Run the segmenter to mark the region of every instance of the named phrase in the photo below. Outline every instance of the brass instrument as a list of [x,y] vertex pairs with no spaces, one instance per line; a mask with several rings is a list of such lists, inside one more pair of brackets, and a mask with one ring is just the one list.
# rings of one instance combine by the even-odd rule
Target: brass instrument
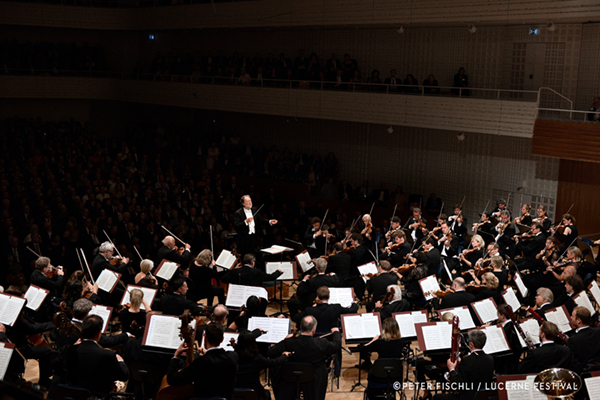
[[534,384],[538,390],[550,399],[572,399],[575,394],[582,388],[582,381],[579,375],[572,371],[562,368],[550,368],[541,372],[535,377]]

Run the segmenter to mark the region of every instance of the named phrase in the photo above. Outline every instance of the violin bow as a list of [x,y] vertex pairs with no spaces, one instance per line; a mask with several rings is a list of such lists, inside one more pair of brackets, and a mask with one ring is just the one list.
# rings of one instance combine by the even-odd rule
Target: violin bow
[[133,247],[140,259],[141,260],[143,260],[143,258],[140,253],[136,246],[134,245]]
[[95,283],[95,282],[88,263],[84,253],[83,251],[84,250],[80,248],[79,250],[81,253],[82,258],[85,262],[86,268],[87,266],[88,273],[90,277],[90,281],[91,279],[93,286]]
[[38,254],[34,251],[34,250],[29,247],[26,247],[27,249],[39,258],[42,256]]
[[119,256],[120,257],[122,258],[122,256],[119,251],[117,247],[114,244],[109,236],[103,228],[103,232]]
[[180,238],[175,235],[165,227],[163,225],[159,224],[159,226],[172,236],[174,239],[178,240],[181,244],[185,246],[187,244],[180,239]]
[[213,226],[211,224],[209,227],[210,232],[210,236],[211,252],[212,261],[214,261],[214,255],[213,238],[213,233],[212,235],[213,230]]

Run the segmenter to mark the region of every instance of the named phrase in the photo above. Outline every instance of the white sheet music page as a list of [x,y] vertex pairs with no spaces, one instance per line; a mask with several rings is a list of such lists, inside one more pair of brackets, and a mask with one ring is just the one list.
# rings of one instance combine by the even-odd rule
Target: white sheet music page
[[167,281],[169,281],[173,276],[177,270],[178,266],[178,264],[170,261],[164,260],[161,264],[160,269],[158,269],[155,275]]
[[89,313],[89,315],[97,315],[103,318],[103,328],[102,332],[106,332],[106,329],[109,322],[112,310],[112,309],[113,308],[95,304],[92,308]]
[[492,354],[501,352],[506,351],[510,351],[510,348],[506,340],[502,326],[490,326],[483,329],[487,337],[486,342],[483,349],[486,354]]
[[291,320],[284,318],[253,317],[252,317],[248,321],[248,330],[252,331],[253,330],[259,328],[267,332],[256,339],[257,342],[268,343],[277,343],[284,339],[290,333]]
[[314,265],[308,252],[306,251],[296,255],[296,259],[301,268],[303,272],[306,272],[311,269]]
[[600,377],[587,377],[589,378],[585,378],[585,385],[586,385],[589,397],[590,400],[600,400]]
[[240,307],[243,305],[245,305],[248,298],[253,295],[268,300],[268,294],[265,288],[261,287],[247,286],[242,285],[230,284],[228,291],[225,305],[229,307]]
[[438,315],[441,317],[444,313],[449,312],[453,313],[454,315],[459,317],[459,328],[462,332],[462,330],[472,329],[476,327],[471,315],[470,311],[468,307],[462,308],[464,307],[458,307],[450,309],[438,310]]
[[423,339],[425,343],[425,346],[428,351],[435,350],[450,349],[452,340],[452,325],[445,322],[439,324],[428,326],[422,326]]
[[492,300],[490,298],[480,301],[472,303],[472,305],[475,309],[478,315],[481,320],[482,324],[493,321],[497,319],[497,308]]
[[[539,326],[538,321],[532,318],[527,320],[520,323],[520,325],[526,336],[536,345],[540,343],[539,338]],[[527,346],[525,342],[519,333],[518,337],[522,347],[526,348]]]
[[[365,275],[369,273],[375,274],[379,271],[375,262],[370,262],[368,263],[357,267],[360,275]],[[365,283],[367,282],[367,277],[363,276],[362,277]]]
[[522,279],[522,278],[519,272],[517,271],[514,276],[513,278],[521,295],[524,299],[528,294],[528,290]]
[[7,347],[8,343],[0,342],[0,381],[3,381],[7,369],[12,355],[13,349],[12,347]]
[[512,288],[508,288],[502,292],[502,296],[506,303],[507,304],[511,306],[513,312],[517,312],[520,308],[521,304]]
[[530,400],[530,389],[527,380],[523,379],[524,380],[511,380],[505,382],[505,390],[507,394],[507,400]]
[[118,275],[114,272],[108,269],[104,269],[101,273],[96,281],[98,288],[107,292],[111,292],[115,285],[118,280]]
[[216,265],[222,267],[226,269],[231,269],[231,268],[234,264],[236,260],[236,258],[233,254],[233,253],[227,250],[223,250],[220,254],[216,261],[215,260]]
[[[181,321],[178,317],[162,315],[152,315],[146,327],[147,333],[145,333],[146,340],[145,340],[144,345],[154,347],[166,348],[172,350],[176,350],[183,341],[179,336],[180,332]],[[195,328],[196,322],[194,319],[191,324],[193,328]]]
[[294,280],[294,265],[290,262],[268,262],[265,264],[266,268],[266,274],[270,274],[278,270],[280,270],[284,273],[276,279],[279,280]]
[[34,285],[30,285],[24,296],[27,301],[26,307],[32,310],[38,310],[41,305],[45,299],[48,293],[47,291]]
[[353,288],[336,288],[332,287],[329,288],[330,292],[330,298],[328,302],[330,304],[339,304],[343,307],[347,308],[351,306],[354,300],[353,295]]
[[[157,292],[157,289],[143,287],[139,286],[131,285],[127,285],[126,291],[124,293],[122,300],[120,304],[123,305],[130,303],[130,296],[131,290],[136,289],[140,289],[144,294],[143,298],[152,308],[152,304]],[[145,310],[145,305],[144,307],[143,302],[140,307],[143,310]]]
[[11,326],[13,325],[20,313],[26,301],[25,299],[20,297],[7,295],[0,292],[0,323]]
[[557,325],[559,330],[564,333],[572,330],[572,328],[569,322],[569,319],[565,312],[562,306],[553,311],[544,313],[544,317],[549,321]]
[[371,339],[380,334],[380,328],[379,317],[371,312],[358,315],[347,315],[349,316],[342,315],[344,322],[344,334],[346,339]]
[[[236,344],[238,339],[239,333],[235,332],[224,332],[224,338],[220,345],[218,347],[223,349],[227,351],[234,351],[235,349],[231,344],[231,339],[233,339]],[[206,348],[206,331],[204,331],[201,340],[201,347],[202,347]]]
[[590,300],[589,299],[588,294],[584,291],[583,291],[578,294],[574,296],[574,302],[579,306],[585,307],[586,308],[590,311],[591,315],[594,315],[596,311],[595,310]]
[[430,300],[437,296],[432,294],[440,290],[439,284],[435,275],[431,275],[419,281],[420,286],[422,291],[425,296],[426,300]]
[[598,284],[595,280],[593,280],[590,285],[589,288],[590,292],[594,298],[596,303],[596,304],[600,304],[600,288]]
[[408,312],[396,314],[395,318],[399,326],[401,337],[405,338],[410,337],[416,337],[417,335],[415,325],[416,323],[420,323],[427,322],[427,315],[419,311],[415,311],[411,312]]

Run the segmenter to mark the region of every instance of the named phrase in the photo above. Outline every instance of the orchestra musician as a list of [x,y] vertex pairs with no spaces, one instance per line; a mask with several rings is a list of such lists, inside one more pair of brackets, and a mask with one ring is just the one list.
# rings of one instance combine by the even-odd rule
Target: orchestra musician
[[573,353],[569,347],[554,342],[557,337],[559,332],[558,326],[553,323],[545,320],[540,326],[539,335],[541,346],[529,351],[526,358],[522,360],[518,366],[517,371],[520,374],[532,373],[535,374],[550,368],[565,368],[580,373],[582,368],[579,362],[573,357]]
[[498,198],[496,201],[496,208],[491,212],[491,216],[499,220],[501,219],[501,215],[503,211],[505,211],[509,212],[509,220],[510,218],[510,212],[507,208],[507,202],[508,201],[503,198]]
[[115,381],[127,381],[129,377],[129,371],[121,356],[112,351],[102,348],[98,342],[102,335],[103,321],[102,317],[95,315],[88,315],[83,321],[81,327],[82,343],[68,346],[63,353],[63,367],[68,384],[87,389],[95,396],[106,397],[112,390]]
[[184,278],[177,278],[169,282],[169,292],[164,294],[160,299],[160,308],[163,314],[178,316],[182,315],[185,310],[189,309],[194,316],[200,316],[202,313],[202,308],[195,302],[186,298],[186,296],[188,289],[188,285]]
[[520,208],[521,214],[520,216],[515,218],[514,221],[514,225],[518,224],[527,226],[531,226],[533,222],[532,218],[530,214],[531,207],[529,204],[523,203]]
[[569,315],[571,314],[573,310],[577,305],[574,300],[573,297],[584,290],[584,286],[583,281],[579,275],[573,275],[567,277],[564,281],[565,290],[560,296],[556,297],[553,303],[553,307],[565,306]]
[[483,256],[483,248],[485,244],[483,238],[476,234],[471,239],[470,246],[471,248],[464,251],[458,255],[458,259],[461,264],[461,272],[474,269],[474,267],[477,263]]
[[459,357],[455,363],[449,358],[447,364],[449,372],[449,380],[451,384],[465,385],[459,394],[437,394],[432,398],[435,400],[473,400],[478,390],[482,388],[489,387],[494,376],[494,358],[483,351],[487,338],[485,333],[480,330],[473,330],[468,332],[468,342],[469,354],[463,358]]
[[480,222],[473,225],[473,234],[477,234],[481,235],[484,240],[486,245],[494,241],[495,237],[495,230],[490,220],[490,213],[488,212],[481,213]]
[[350,307],[344,307],[339,304],[329,304],[330,294],[329,288],[325,286],[322,286],[317,289],[317,299],[313,305],[305,308],[303,312],[296,314],[293,320],[298,324],[307,315],[313,316],[317,321],[316,333],[321,334],[329,333],[333,327],[339,327],[339,322],[341,314],[350,314],[358,312],[358,304],[354,301]]
[[504,357],[499,357],[495,359],[496,363],[496,374],[508,374],[515,370],[523,351],[519,338],[519,334],[515,325],[510,317],[507,307],[511,307],[501,303],[497,308],[498,321],[502,326],[512,353],[510,356]]
[[[441,223],[441,234],[436,235],[432,235],[432,238],[436,240],[436,246],[443,261],[445,261],[447,266],[451,273],[457,264],[456,256],[458,256],[459,240],[456,236],[452,234],[450,223],[448,221]],[[443,264],[440,264],[436,275],[442,279],[445,270]],[[454,277],[450,276],[450,280]]]
[[[119,319],[122,325],[122,330],[131,334],[139,338],[143,335],[146,322],[146,315],[152,311],[150,306],[144,298],[144,291],[135,288],[131,290],[129,298],[129,307],[125,307],[119,314]],[[145,309],[141,309],[142,305]]]
[[515,248],[514,242],[512,239],[516,232],[515,226],[511,224],[510,214],[508,210],[504,210],[500,212],[500,221],[496,227],[496,236],[495,240],[499,246],[500,252],[507,255],[512,258],[514,258]]
[[222,276],[221,281],[225,283],[229,283],[250,286],[255,286],[262,287],[265,282],[273,282],[284,273],[279,269],[270,274],[266,274],[265,272],[255,268],[256,262],[256,257],[251,252],[244,255],[242,264],[238,264],[224,275]]
[[[49,293],[36,314],[36,318],[40,321],[49,321],[53,310],[51,299],[61,293],[65,282],[64,272],[62,266],[53,267],[49,258],[47,257],[40,257],[35,261],[34,268],[35,268],[31,275],[30,280],[31,284],[35,285],[41,288],[49,290]],[[57,272],[51,278],[47,276],[53,271]]]
[[343,251],[343,247],[342,243],[338,242],[333,245],[333,253],[329,257],[327,261],[327,267],[326,274],[333,273],[338,276],[341,282],[342,282],[351,275],[352,261],[351,255]]
[[213,258],[213,254],[211,250],[203,249],[197,256],[190,268],[189,277],[194,283],[193,292],[191,298],[197,300],[207,298],[207,306],[212,307],[216,295],[218,299],[218,303],[224,304],[226,300],[224,288],[220,286],[216,286],[212,284],[212,279],[219,280],[228,272],[225,268],[220,272],[215,271],[216,262]]
[[440,252],[435,246],[436,242],[433,238],[429,238],[423,242],[422,249],[422,253],[426,254],[428,271],[428,275],[436,275],[439,279],[438,271],[440,267],[441,263],[441,257]]
[[576,223],[576,219],[570,214],[564,214],[561,222],[559,226],[550,228],[550,232],[556,236],[559,241],[564,244],[558,248],[561,253],[568,248],[574,241],[578,236],[578,229],[574,224]]
[[543,205],[539,205],[536,209],[536,218],[532,219],[532,223],[538,223],[542,225],[542,230],[545,236],[549,236],[549,230],[551,226],[551,222],[547,215],[546,207]]
[[297,313],[298,313],[311,305],[313,298],[317,291],[317,289],[323,286],[330,287],[337,287],[340,283],[339,278],[335,275],[326,275],[325,272],[327,268],[327,261],[322,258],[315,259],[315,268],[318,274],[311,278],[310,275],[306,275],[303,280],[298,286],[296,293],[296,297],[288,300],[287,304],[292,320]]
[[541,287],[537,289],[535,299],[535,304],[533,310],[537,312],[541,317],[544,317],[545,311],[549,310],[549,309],[553,308],[552,304],[554,300],[554,296],[551,290],[547,288]]
[[397,267],[402,264],[403,264],[405,260],[411,249],[411,247],[406,241],[406,236],[403,230],[396,230],[390,237],[390,241],[383,251],[380,257],[380,260],[386,260],[390,262],[393,267]]
[[515,238],[517,242],[516,249],[517,253],[524,255],[521,257],[516,257],[515,262],[518,266],[519,270],[527,269],[531,271],[536,271],[542,268],[544,264],[536,257],[545,247],[546,239],[542,232],[541,224],[533,223],[531,230],[527,234],[530,238],[525,240],[521,239],[517,236]]
[[384,320],[392,316],[393,312],[394,313],[410,310],[411,307],[409,302],[402,298],[402,292],[400,288],[397,284],[395,284],[388,286],[387,290],[388,294],[389,294],[393,288],[393,295],[390,301],[387,297],[384,301],[379,300],[376,302],[374,311],[380,313],[380,318]]
[[[113,265],[110,261],[113,257],[114,247],[111,242],[106,241],[100,245],[98,253],[94,259],[92,265],[92,273],[96,281],[104,269],[108,269],[123,275],[128,275],[128,268],[129,258],[125,257],[122,259],[120,264]],[[107,293],[101,289],[100,296],[105,303],[109,303],[117,306],[123,296],[125,288],[122,282],[118,282],[112,293]]]
[[258,213],[256,208],[253,205],[250,195],[243,195],[240,200],[241,208],[235,211],[234,216],[234,226],[237,233],[237,247],[238,253],[242,256],[248,253],[254,253],[258,247],[258,241],[257,236],[262,227],[268,225],[275,225],[278,221],[274,219],[268,220],[268,221]]
[[465,281],[462,277],[458,277],[453,280],[452,284],[452,288],[454,292],[446,295],[441,298],[437,297],[431,300],[431,302],[435,310],[451,308],[460,307],[471,304],[475,300],[475,296],[473,294],[466,291],[466,285]]
[[307,229],[304,236],[306,247],[311,257],[312,258],[316,258],[322,255],[326,255],[326,242],[332,235],[325,231],[321,229],[321,219],[318,217],[313,217],[311,221],[311,225],[307,227]]
[[158,250],[157,257],[157,263],[159,266],[163,259],[179,264],[183,267],[183,266],[187,266],[189,260],[191,247],[189,244],[185,244],[183,248],[181,255],[175,241],[174,236],[165,236],[162,242],[163,246]]
[[385,238],[388,242],[392,240],[392,235],[396,232],[401,230],[401,221],[399,217],[395,216],[391,219],[390,224],[390,228],[385,234]]
[[371,277],[365,276],[367,280],[367,290],[373,299],[366,306],[367,312],[371,312],[375,306],[375,303],[381,300],[386,294],[390,285],[396,285],[399,277],[392,270],[391,264],[387,261],[381,260],[378,269],[378,274]]
[[140,272],[135,276],[134,281],[135,284],[138,284],[140,280],[145,279],[143,278],[149,277],[158,286],[158,282],[156,278],[151,273],[154,267],[154,263],[151,260],[145,259],[140,262]]
[[575,359],[578,360],[582,367],[586,366],[590,360],[600,357],[600,329],[596,327],[591,327],[591,316],[590,311],[586,308],[581,306],[577,306],[572,311],[570,320],[571,326],[575,329],[575,333],[569,338],[568,345]]
[[417,246],[421,243],[427,232],[427,222],[422,216],[421,209],[417,207],[413,209],[412,216],[408,220],[405,225],[404,229],[409,230],[413,241],[417,242]]
[[454,214],[448,217],[448,221],[450,224],[452,232],[457,235],[458,240],[460,244],[464,244],[467,231],[467,218],[463,216],[462,211],[462,207],[459,203],[454,206]]
[[425,254],[418,252],[408,256],[410,265],[414,265],[414,268],[407,272],[398,275],[404,285],[403,297],[410,303],[424,305],[425,301],[422,290],[419,284],[419,280],[427,277],[428,269],[426,264],[427,258]]

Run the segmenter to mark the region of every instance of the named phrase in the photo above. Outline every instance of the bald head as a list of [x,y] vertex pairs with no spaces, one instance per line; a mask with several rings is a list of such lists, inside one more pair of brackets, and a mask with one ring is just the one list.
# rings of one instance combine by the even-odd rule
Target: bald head
[[172,248],[176,247],[174,238],[171,236],[167,236],[163,239],[162,243],[166,246],[170,248]]

